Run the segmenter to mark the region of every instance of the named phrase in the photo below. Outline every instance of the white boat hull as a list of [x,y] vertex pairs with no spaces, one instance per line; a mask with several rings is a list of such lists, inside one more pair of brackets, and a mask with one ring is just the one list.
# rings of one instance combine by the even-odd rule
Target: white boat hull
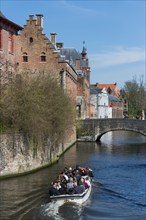
[[53,200],[61,200],[65,202],[63,203],[70,202],[74,202],[80,204],[84,203],[89,198],[91,191],[91,185],[89,188],[85,190],[86,191],[81,194],[77,194],[69,195],[68,194],[64,195],[50,196],[50,199]]

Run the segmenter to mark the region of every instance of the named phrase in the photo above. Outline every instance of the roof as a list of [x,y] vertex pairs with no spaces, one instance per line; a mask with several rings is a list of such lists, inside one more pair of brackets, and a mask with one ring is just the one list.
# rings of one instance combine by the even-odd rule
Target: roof
[[117,87],[117,83],[111,84],[98,84],[97,82],[96,87],[99,88],[106,88],[108,91],[109,87],[113,93],[118,96],[120,95],[120,92]]
[[96,95],[102,92],[102,88],[90,88],[90,95],[94,95],[92,94]]
[[65,56],[65,60],[68,60],[73,62],[75,66],[76,60],[80,60],[80,66],[82,67],[86,67],[86,65],[84,61],[83,61],[80,53],[75,50],[77,49],[73,48],[61,48],[60,51],[60,55],[61,55]]
[[121,100],[115,95],[111,95],[111,94],[107,97],[109,97],[109,101],[112,102],[121,102]]
[[0,17],[5,18],[6,18],[1,11],[0,12]]
[[97,84],[97,87],[100,88],[107,88],[105,89],[111,88],[111,90],[115,91],[117,88],[117,84],[116,83],[114,84]]
[[17,31],[24,29],[22,27],[11,21],[5,17],[1,11],[0,12],[0,20],[9,24],[13,26],[13,28],[14,26]]

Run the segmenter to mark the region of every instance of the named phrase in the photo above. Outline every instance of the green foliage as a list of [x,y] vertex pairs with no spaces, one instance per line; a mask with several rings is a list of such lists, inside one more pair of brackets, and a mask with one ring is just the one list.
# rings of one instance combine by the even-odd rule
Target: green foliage
[[138,82],[135,76],[133,79],[133,80],[125,82],[124,89],[125,93],[123,93],[128,101],[128,111],[129,117],[142,117],[142,111],[145,110],[146,106],[146,94],[144,86],[144,81],[142,76],[139,80]]
[[61,89],[56,81],[48,76],[40,75],[36,77],[31,78],[25,75],[23,76],[17,75],[11,82],[6,85],[1,86],[0,112],[0,123],[3,130],[20,132],[27,135],[32,136],[36,139],[40,136],[45,137],[43,138],[52,137],[57,140],[63,136],[66,128],[68,125],[73,125],[74,119],[74,113],[72,105],[70,99],[65,95],[63,90]]

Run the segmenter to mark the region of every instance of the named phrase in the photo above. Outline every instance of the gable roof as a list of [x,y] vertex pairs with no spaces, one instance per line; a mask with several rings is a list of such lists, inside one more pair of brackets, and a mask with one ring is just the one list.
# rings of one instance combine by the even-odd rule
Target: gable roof
[[1,11],[0,12],[0,17],[5,18],[6,18]]
[[5,17],[1,11],[0,12],[0,20],[1,22],[5,22],[7,24],[11,25],[18,31],[24,29],[22,27],[11,21]]
[[106,90],[111,89],[112,92],[117,96],[121,95],[120,94],[120,92],[117,87],[117,83],[113,83],[115,84],[96,84],[96,87],[99,88],[104,88],[108,89]]
[[115,91],[117,87],[117,86],[116,82],[115,84],[97,84],[97,87],[100,88],[107,88],[105,89],[111,88],[111,90]]

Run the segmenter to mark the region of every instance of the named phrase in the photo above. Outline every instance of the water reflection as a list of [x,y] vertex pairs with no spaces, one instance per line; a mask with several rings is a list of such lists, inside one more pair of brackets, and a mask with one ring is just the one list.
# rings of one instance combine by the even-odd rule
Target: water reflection
[[[82,218],[82,220],[95,218],[100,220],[105,219],[109,216],[113,219],[123,219],[123,209],[124,211],[125,219],[133,220],[132,216],[136,216],[139,219],[143,220],[145,214],[144,210],[146,202],[145,200],[146,170],[146,137],[132,132],[122,132],[116,131],[114,132],[109,132],[103,135],[99,143],[83,142],[78,142],[73,146],[62,156],[58,162],[51,167],[41,170],[35,173],[20,177],[2,181],[0,183],[0,190],[1,188],[0,197],[1,201],[0,210],[0,216],[2,220],[13,219],[33,220],[56,219],[53,215],[56,207],[57,209],[57,215],[59,219],[63,218],[64,220],[69,219],[70,213],[74,213],[74,217],[72,216],[73,220]],[[74,208],[74,206],[70,204],[61,206],[53,206],[49,203],[48,190],[49,185],[62,170],[66,166],[75,166],[76,164],[80,164],[89,166],[93,168],[95,177],[94,178],[93,188],[89,203],[83,205],[81,209]],[[51,216],[50,218],[49,213],[53,213]]]
[[129,153],[129,154],[133,153],[134,154],[138,154],[142,152],[146,152],[146,137],[140,134],[138,134],[134,132],[119,131],[115,131],[113,132],[109,132],[102,136],[100,140],[100,147],[106,149],[107,152],[117,153],[121,154],[121,153],[125,154]]

